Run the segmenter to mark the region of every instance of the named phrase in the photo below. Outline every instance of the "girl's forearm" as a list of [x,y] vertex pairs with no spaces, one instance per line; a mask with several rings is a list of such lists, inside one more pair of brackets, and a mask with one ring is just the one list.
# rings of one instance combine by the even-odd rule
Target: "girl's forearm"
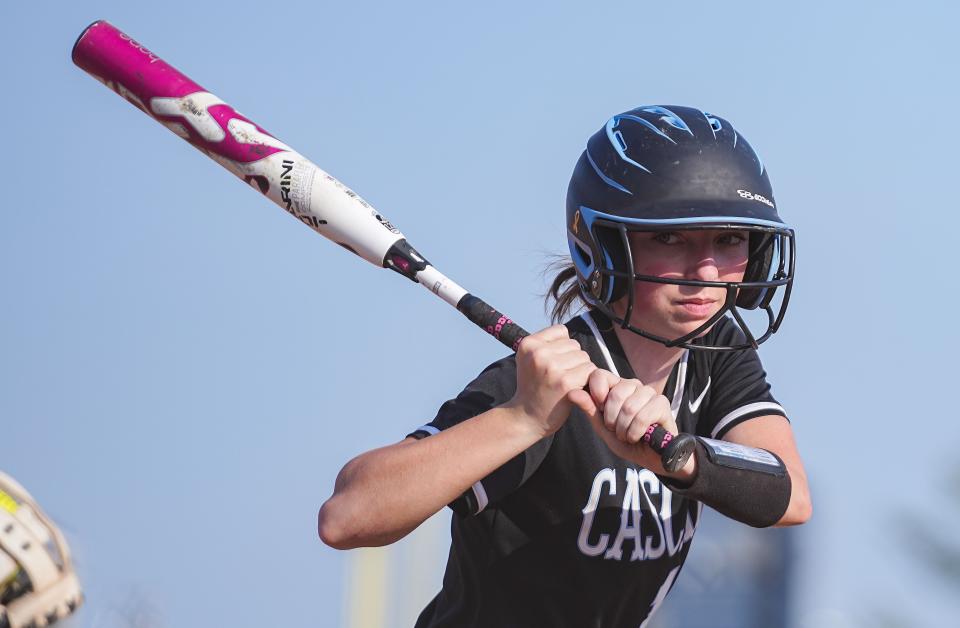
[[475,483],[541,439],[545,435],[526,420],[521,411],[508,404],[493,409],[432,436],[418,440],[411,439],[362,454],[345,465],[336,481],[334,493],[320,509],[318,524],[319,535],[326,544],[339,549],[385,545],[404,537],[426,519],[454,500]]

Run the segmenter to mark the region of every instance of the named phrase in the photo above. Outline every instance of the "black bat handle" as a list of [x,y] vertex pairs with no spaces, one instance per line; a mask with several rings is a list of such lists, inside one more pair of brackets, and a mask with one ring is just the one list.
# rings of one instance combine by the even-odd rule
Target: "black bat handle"
[[[470,320],[493,336],[503,344],[515,352],[518,348],[521,340],[530,334],[510,319],[478,297],[468,294],[457,303],[457,309]],[[659,425],[653,425],[642,438],[653,450],[660,454],[664,468],[669,472],[676,472],[685,465],[695,449],[695,437],[690,434],[672,435]]]
[[471,321],[491,335],[513,351],[517,350],[522,339],[530,334],[525,330],[500,312],[479,298],[470,294],[465,294],[457,304],[457,309]]
[[660,454],[662,463],[666,471],[675,472],[684,467],[695,449],[696,439],[692,434],[682,433],[674,435],[667,431],[659,424],[650,426],[643,439],[653,450]]

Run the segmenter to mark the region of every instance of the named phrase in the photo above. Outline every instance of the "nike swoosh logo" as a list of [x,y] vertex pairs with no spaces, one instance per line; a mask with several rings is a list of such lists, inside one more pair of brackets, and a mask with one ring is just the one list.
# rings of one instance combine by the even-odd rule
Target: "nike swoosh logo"
[[706,394],[710,387],[711,383],[711,378],[708,376],[708,380],[705,386],[699,396],[695,401],[688,402],[688,406],[691,413],[696,413],[698,410]]

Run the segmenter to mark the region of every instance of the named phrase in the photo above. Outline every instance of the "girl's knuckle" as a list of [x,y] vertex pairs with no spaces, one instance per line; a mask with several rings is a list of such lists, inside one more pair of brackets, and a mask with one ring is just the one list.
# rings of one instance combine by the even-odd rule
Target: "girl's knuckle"
[[633,416],[637,415],[644,406],[642,399],[635,396],[630,396],[623,404],[621,413],[632,417]]
[[634,443],[639,442],[645,433],[646,431],[646,425],[641,422],[634,422],[627,431],[627,436],[630,441]]
[[622,405],[630,393],[623,387],[619,386],[615,386],[610,390],[609,395],[614,402],[618,404]]

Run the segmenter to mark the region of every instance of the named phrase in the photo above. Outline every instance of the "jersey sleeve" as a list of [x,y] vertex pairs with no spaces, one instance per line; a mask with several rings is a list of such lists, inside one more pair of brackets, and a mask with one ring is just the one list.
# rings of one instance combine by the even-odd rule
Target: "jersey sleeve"
[[[717,354],[712,363],[710,373],[713,388],[703,415],[697,426],[697,434],[721,440],[730,429],[752,418],[768,415],[780,415],[786,417],[786,412],[773,396],[764,370],[757,352],[752,349]],[[737,343],[742,342],[742,332],[731,323],[721,330],[721,334],[733,336],[728,340]]]
[[[509,401],[514,395],[516,388],[516,367],[514,356],[509,356],[490,365],[455,398],[444,403],[433,420],[410,433],[408,437],[422,439],[433,435]],[[539,466],[549,450],[552,436],[540,441],[515,457],[475,484],[449,506],[459,515],[474,515],[495,504],[521,486]]]

